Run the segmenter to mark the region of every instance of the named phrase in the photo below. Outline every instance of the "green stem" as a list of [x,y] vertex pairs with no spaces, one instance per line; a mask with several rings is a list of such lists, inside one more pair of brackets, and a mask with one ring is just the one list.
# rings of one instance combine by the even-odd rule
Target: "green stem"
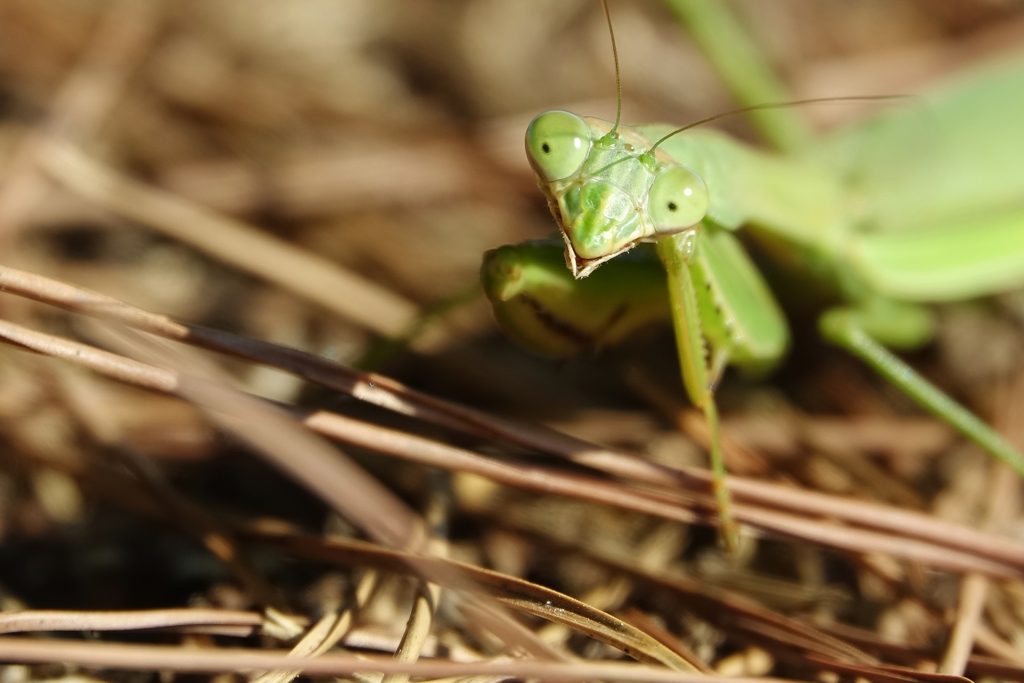
[[[724,82],[742,106],[787,102],[794,99],[770,66],[751,35],[721,0],[665,0],[666,5],[681,23],[685,25],[690,35],[710,61]],[[754,126],[769,143],[781,151],[795,151],[807,147],[813,139],[813,133],[805,118],[794,107],[784,109],[752,111],[747,114]]]

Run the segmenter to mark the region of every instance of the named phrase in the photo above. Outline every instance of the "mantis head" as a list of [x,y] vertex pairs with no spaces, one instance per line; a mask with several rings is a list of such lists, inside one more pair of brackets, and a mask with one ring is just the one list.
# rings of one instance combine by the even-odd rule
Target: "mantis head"
[[659,150],[650,151],[651,143],[639,132],[624,126],[616,129],[611,123],[556,110],[541,114],[533,120],[526,133],[526,150],[540,187],[559,226],[566,246],[566,262],[576,278],[584,277],[602,263],[642,242],[691,229],[705,216],[709,201],[707,188],[701,177]]

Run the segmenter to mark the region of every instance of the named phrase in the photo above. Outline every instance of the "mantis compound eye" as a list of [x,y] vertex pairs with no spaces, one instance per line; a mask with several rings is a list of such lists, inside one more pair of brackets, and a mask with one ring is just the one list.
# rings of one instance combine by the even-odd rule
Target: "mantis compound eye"
[[580,168],[588,156],[591,144],[589,129],[586,123],[579,117],[568,112],[555,110],[541,114],[532,121],[526,133],[526,150],[532,167],[542,179],[549,182],[569,177]]
[[650,189],[648,202],[649,214],[658,234],[665,235],[680,232],[698,223],[705,215],[709,206],[709,197],[707,188],[702,178],[690,169],[682,166],[673,166],[661,172],[655,179]]

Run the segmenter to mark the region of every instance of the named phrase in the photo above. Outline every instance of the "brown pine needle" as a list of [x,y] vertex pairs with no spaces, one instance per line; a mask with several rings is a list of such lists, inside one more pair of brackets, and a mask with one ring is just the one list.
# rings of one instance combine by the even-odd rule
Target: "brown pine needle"
[[[743,523],[784,537],[797,538],[852,552],[882,552],[955,571],[976,571],[992,577],[1024,577],[1024,547],[997,536],[938,521],[926,516],[809,492],[783,488],[786,497],[802,498],[804,510],[816,504],[822,514],[844,509],[852,520],[891,530],[883,533],[820,521],[771,509],[786,506],[787,499],[774,492],[765,498],[766,506],[736,504],[735,517]],[[713,521],[712,507],[706,497],[691,497],[667,491],[631,491],[629,487],[534,466],[510,465],[450,446],[319,410],[303,419],[309,427],[326,436],[438,467],[474,472],[501,482],[547,493],[557,493],[683,522]],[[61,338],[34,332],[8,322],[0,325],[0,338],[35,351],[50,354],[121,380],[164,391],[181,392],[181,376]],[[733,490],[758,490],[769,485],[732,478]],[[309,482],[319,489],[327,480],[314,473]],[[685,473],[696,478],[708,476],[702,470]],[[928,540],[920,540],[905,534],[913,530]],[[336,500],[351,503],[344,494]]]

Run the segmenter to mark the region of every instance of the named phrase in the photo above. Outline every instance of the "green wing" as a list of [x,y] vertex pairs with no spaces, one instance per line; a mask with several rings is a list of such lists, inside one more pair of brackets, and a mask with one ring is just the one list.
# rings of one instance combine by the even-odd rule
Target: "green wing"
[[859,229],[874,232],[891,232],[917,229],[928,230],[984,212],[1024,207],[1024,57],[1018,55],[1011,60],[977,69],[918,101],[910,100],[904,105],[829,138],[810,154],[813,159],[846,180],[856,195],[851,206]]
[[828,140],[813,153],[817,163],[829,166],[844,176],[851,191],[850,229],[838,261],[876,293],[908,301],[948,301],[977,297],[1024,286],[1024,58],[1017,58],[981,68],[919,102],[887,113]]
[[882,233],[861,236],[851,242],[848,252],[849,263],[874,291],[901,300],[927,302],[952,301],[979,297],[1024,286],[1024,209],[992,212],[974,216],[929,230]]

